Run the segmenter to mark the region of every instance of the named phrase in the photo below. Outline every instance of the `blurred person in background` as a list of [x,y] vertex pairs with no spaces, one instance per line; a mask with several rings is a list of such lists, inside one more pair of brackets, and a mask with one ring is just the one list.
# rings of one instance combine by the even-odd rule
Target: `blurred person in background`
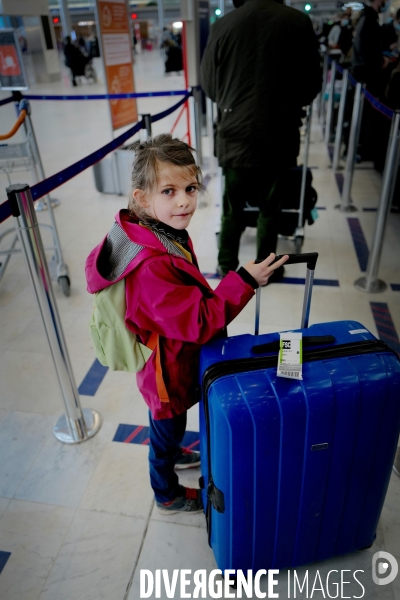
[[[379,14],[385,12],[389,6],[386,0],[371,0],[369,4],[364,6],[356,26],[351,63],[352,74],[358,82],[363,83],[371,94],[378,99],[384,100],[385,89],[391,72],[387,68],[390,62],[389,58],[383,54],[383,44],[382,29],[379,23]],[[373,109],[369,102],[364,102],[358,150],[358,160],[374,161],[377,169],[382,160],[382,131],[381,120],[377,111]],[[350,94],[349,105],[354,94]]]
[[66,36],[65,41],[64,48],[63,48],[65,59],[65,65],[70,69],[71,73],[71,80],[73,86],[77,86],[76,78],[79,74],[81,70],[82,62],[85,58],[79,48],[72,43],[70,36]]

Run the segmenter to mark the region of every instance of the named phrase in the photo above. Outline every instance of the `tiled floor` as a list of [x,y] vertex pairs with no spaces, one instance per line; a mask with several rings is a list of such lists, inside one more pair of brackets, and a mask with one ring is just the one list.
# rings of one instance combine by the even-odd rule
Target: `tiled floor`
[[[206,569],[216,568],[202,515],[162,517],[156,513],[148,480],[147,447],[135,444],[113,442],[119,423],[147,425],[147,411],[130,374],[108,372],[94,396],[82,396],[82,405],[97,409],[104,420],[100,431],[92,440],[76,446],[61,445],[52,435],[53,424],[64,409],[43,329],[21,256],[13,256],[0,286],[0,600],[136,600],[139,596],[139,569]],[[318,123],[313,125],[310,161],[321,208],[317,222],[306,230],[304,250],[320,252],[316,278],[339,280],[339,287],[315,286],[310,322],[355,319],[377,334],[370,302],[385,303],[390,312],[396,335],[400,332],[400,294],[389,288],[385,293],[371,295],[358,292],[352,284],[361,274],[347,216],[333,209],[340,199]],[[126,198],[96,192],[91,168],[52,193],[62,202],[55,212],[64,255],[72,279],[71,297],[65,298],[55,283],[55,293],[78,387],[93,364],[94,355],[87,329],[92,300],[85,290],[84,261],[91,248],[106,234],[119,207],[126,206]],[[108,142],[111,136],[106,102],[32,102],[33,120],[47,176],[52,174]],[[400,576],[389,586],[374,586],[371,577],[371,556],[378,550],[386,550],[400,560],[400,479],[393,474],[373,547],[369,550],[309,567],[309,581],[314,582],[317,570],[324,581],[329,570],[347,570],[347,580],[339,597],[400,600]],[[266,288],[262,293],[261,333],[292,328],[299,325],[303,286],[283,283]],[[202,271],[214,272],[216,264],[216,228],[219,212],[218,180],[211,179],[209,190],[190,227]],[[183,78],[176,75],[166,77],[157,51],[137,57],[136,82],[138,91],[183,89]],[[400,215],[389,215],[379,275],[388,283],[400,284]],[[354,177],[353,200],[360,209],[376,207],[380,188],[380,177],[372,170],[358,170]],[[230,335],[252,332],[254,317],[254,300],[229,327]],[[376,213],[360,210],[350,216],[359,220],[367,245],[371,245]],[[176,98],[139,99],[139,111],[156,113],[176,103]],[[241,261],[254,257],[255,230],[246,229],[241,248]],[[36,86],[31,92],[64,93],[69,84],[66,72],[60,84]],[[2,132],[8,130],[15,119],[13,106],[0,107]],[[176,114],[154,125],[155,133],[171,130]],[[103,92],[102,82],[77,88],[77,93]],[[198,431],[197,407],[189,413],[188,430]],[[365,593],[348,572],[363,570]],[[182,482],[196,485],[199,472],[193,471],[182,476]],[[289,598],[283,572],[277,589],[281,598]],[[290,266],[286,274],[291,277],[304,277],[302,266]],[[31,182],[30,174],[14,173],[12,182]],[[278,252],[294,251],[291,242],[280,240]],[[0,173],[0,201],[5,200],[6,177]],[[316,588],[312,596],[303,591],[297,597],[325,598]],[[13,225],[10,220],[0,226],[0,233]],[[40,212],[39,221],[48,222],[48,215]],[[177,129],[177,135],[185,134],[183,122]],[[262,590],[267,591],[267,582],[262,580]],[[305,567],[297,572],[304,578]],[[175,598],[185,597],[177,590]]]

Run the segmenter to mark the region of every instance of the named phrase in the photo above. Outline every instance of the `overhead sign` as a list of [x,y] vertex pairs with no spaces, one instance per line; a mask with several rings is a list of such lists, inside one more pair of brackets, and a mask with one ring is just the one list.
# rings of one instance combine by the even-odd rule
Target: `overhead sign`
[[12,30],[0,30],[0,88],[4,90],[23,90],[28,89],[28,85],[21,51],[16,31]]
[[[97,11],[103,56],[104,69],[108,93],[112,94],[125,93],[135,93],[133,70],[133,60],[131,46],[131,33],[126,0],[97,0]],[[136,99],[122,99],[120,100],[111,100],[109,103],[113,130],[138,121]]]

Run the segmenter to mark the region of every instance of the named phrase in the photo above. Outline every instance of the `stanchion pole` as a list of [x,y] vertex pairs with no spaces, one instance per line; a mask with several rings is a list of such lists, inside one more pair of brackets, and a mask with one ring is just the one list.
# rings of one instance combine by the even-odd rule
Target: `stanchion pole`
[[141,114],[139,115],[140,119],[142,122],[142,128],[139,133],[140,141],[145,142],[143,141],[151,140],[152,136],[152,127],[151,114]]
[[198,87],[193,88],[194,110],[194,119],[195,131],[196,143],[195,147],[197,155],[197,160],[199,165],[202,165],[202,145],[201,128],[202,118],[201,95],[201,89]]
[[371,293],[383,292],[387,287],[386,283],[378,278],[378,273],[383,243],[383,239],[387,218],[391,203],[393,191],[393,179],[395,179],[399,163],[400,145],[400,135],[399,131],[400,117],[400,111],[396,111],[392,123],[384,171],[380,198],[378,208],[372,245],[367,266],[366,276],[361,277],[354,282],[355,287],[359,290]]
[[209,143],[209,171],[211,176],[215,176],[217,172],[217,165],[216,158],[214,155],[214,126],[213,103],[211,99],[206,97],[206,105],[207,127],[207,135]]
[[300,254],[304,239],[304,211],[307,177],[308,161],[310,138],[311,132],[312,110],[312,103],[307,107],[306,128],[304,146],[304,154],[302,170],[302,174],[300,194],[300,198],[298,216],[298,223],[294,234],[295,252]]
[[321,92],[320,96],[319,111],[319,120],[322,126],[324,126],[325,118],[325,93],[327,81],[328,68],[329,60],[328,54],[325,54],[323,64],[323,79]]
[[15,184],[7,188],[7,193],[15,223],[16,228],[38,304],[64,401],[66,414],[61,416],[54,427],[54,434],[59,441],[70,444],[78,443],[86,440],[98,433],[101,423],[101,419],[98,413],[91,409],[82,409],[68,353],[53,291],[51,281],[30,188],[27,184]]
[[310,140],[311,133],[312,111],[312,104],[310,104],[307,110],[306,127],[306,131],[304,148],[304,152],[301,187],[300,198],[299,212],[298,227],[303,227],[304,204],[305,200],[306,184],[307,176],[308,160]]
[[393,469],[393,470],[400,478],[400,448],[398,448],[396,454]]
[[334,99],[334,91],[336,72],[336,61],[332,61],[330,73],[331,73],[330,86],[329,94],[328,99],[327,112],[325,130],[324,141],[327,146],[330,139],[331,126],[333,109]]
[[342,86],[341,94],[338,117],[338,121],[336,131],[332,168],[334,171],[338,170],[339,161],[342,138],[343,126],[347,93],[348,87],[348,83],[349,73],[347,69],[343,71]]
[[358,210],[352,203],[351,198],[351,192],[353,175],[361,124],[362,112],[364,96],[362,92],[362,84],[357,82],[355,93],[351,125],[348,147],[346,164],[344,178],[342,194],[342,203],[334,207],[344,212],[353,212]]

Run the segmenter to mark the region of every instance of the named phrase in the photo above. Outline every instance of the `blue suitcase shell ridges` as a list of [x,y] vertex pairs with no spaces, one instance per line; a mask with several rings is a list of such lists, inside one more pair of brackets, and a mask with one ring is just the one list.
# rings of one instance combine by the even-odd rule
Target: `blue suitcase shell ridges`
[[[212,476],[216,488],[222,492],[225,506],[223,514],[211,507],[210,541],[219,569],[260,569],[296,567],[368,547],[373,543],[389,481],[398,439],[400,424],[400,361],[388,348],[377,352],[305,362],[303,366],[303,382],[276,377],[276,366],[220,376],[212,380],[207,395],[210,429],[210,445]],[[251,347],[280,339],[278,333],[259,336],[244,335],[214,341],[203,349],[201,357],[201,375],[214,364],[254,356]],[[360,324],[352,320],[314,325],[303,331],[303,335],[321,336],[334,335],[336,340],[330,347],[377,339]],[[200,437],[204,483],[203,498],[206,507],[209,475],[207,435],[203,401],[200,405]]]

